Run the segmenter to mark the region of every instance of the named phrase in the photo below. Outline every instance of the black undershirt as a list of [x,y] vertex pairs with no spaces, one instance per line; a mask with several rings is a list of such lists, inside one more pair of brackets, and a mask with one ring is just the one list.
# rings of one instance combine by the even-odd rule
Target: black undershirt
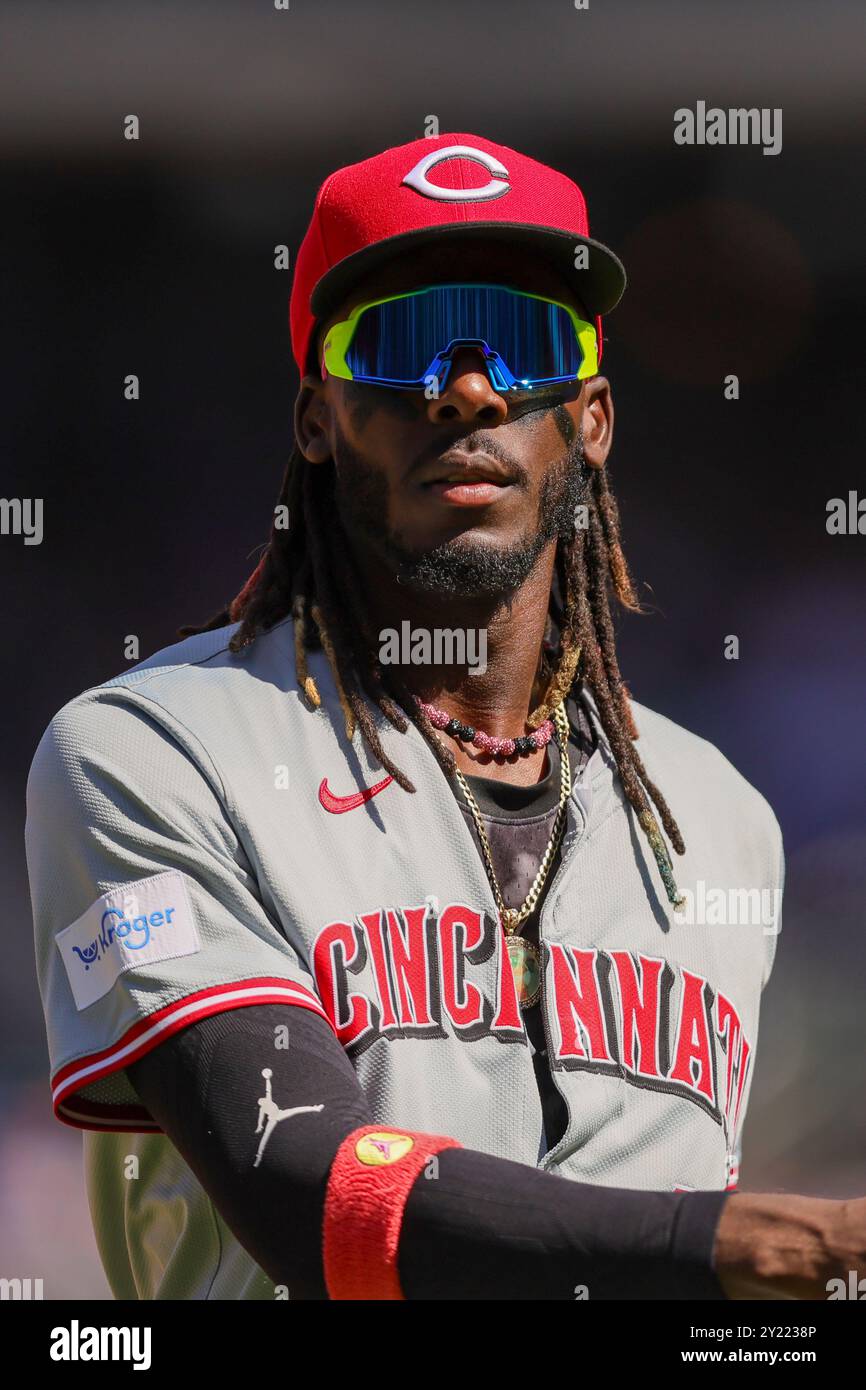
[[[561,793],[559,744],[555,733],[548,746],[547,772],[537,784],[521,785],[481,776],[464,774],[476,801],[489,842],[492,860],[505,906],[513,909],[522,905],[533,882],[551,836]],[[539,1157],[554,1148],[564,1136],[568,1118],[566,1103],[551,1077],[541,1000],[521,1013],[532,1050],[532,1058],[541,1101],[545,1133]],[[573,784],[597,745],[593,728],[582,701],[569,696],[566,706],[570,728],[569,751]],[[520,934],[538,947],[540,913],[561,861],[561,838],[533,913],[520,925]],[[457,780],[452,778],[452,786],[480,854],[476,823]]]

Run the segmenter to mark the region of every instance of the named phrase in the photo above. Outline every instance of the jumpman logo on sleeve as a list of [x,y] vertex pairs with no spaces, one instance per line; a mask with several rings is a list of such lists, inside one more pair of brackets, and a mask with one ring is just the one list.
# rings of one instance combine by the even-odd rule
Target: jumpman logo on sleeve
[[282,1120],[301,1113],[319,1112],[324,1108],[323,1104],[282,1109],[273,1101],[271,1080],[273,1072],[271,1068],[263,1068],[262,1075],[265,1079],[265,1096],[258,1099],[259,1110],[257,1127],[254,1133],[262,1135],[253,1166],[258,1167],[266,1145],[277,1124]]

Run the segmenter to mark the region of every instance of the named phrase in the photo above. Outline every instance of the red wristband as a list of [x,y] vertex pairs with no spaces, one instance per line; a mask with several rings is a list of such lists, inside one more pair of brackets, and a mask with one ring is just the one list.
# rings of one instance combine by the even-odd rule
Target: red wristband
[[341,1144],[330,1170],[324,1210],[323,1239],[324,1273],[329,1296],[334,1300],[403,1300],[397,1261],[404,1211],[411,1187],[429,1159],[444,1149],[462,1147],[454,1138],[366,1125],[353,1130]]

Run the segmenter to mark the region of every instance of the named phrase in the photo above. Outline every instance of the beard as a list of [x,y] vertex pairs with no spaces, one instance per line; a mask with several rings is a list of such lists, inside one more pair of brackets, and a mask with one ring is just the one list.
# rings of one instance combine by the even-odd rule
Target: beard
[[426,549],[408,547],[399,531],[386,529],[382,520],[387,516],[388,494],[386,478],[363,459],[343,436],[338,437],[334,460],[336,476],[334,504],[343,529],[371,548],[397,577],[398,582],[417,592],[445,597],[493,598],[514,592],[526,581],[542,552],[555,537],[569,542],[574,534],[576,509],[587,497],[590,470],[584,461],[583,432],[578,430],[565,455],[551,466],[541,485],[536,526],[510,545],[494,545],[463,534]]

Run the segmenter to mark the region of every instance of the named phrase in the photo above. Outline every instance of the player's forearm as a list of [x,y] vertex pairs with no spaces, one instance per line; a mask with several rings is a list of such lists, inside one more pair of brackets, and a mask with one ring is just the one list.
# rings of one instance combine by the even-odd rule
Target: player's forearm
[[729,1194],[722,1191],[682,1193],[612,1189],[573,1181],[475,1151],[458,1149],[441,1153],[434,1179],[423,1173],[415,1181],[406,1206],[399,1250],[400,1282],[408,1299],[488,1298],[624,1300],[719,1299],[725,1297],[712,1268],[713,1237]]
[[[235,1236],[275,1284],[287,1286],[293,1298],[353,1297],[323,1264],[323,1230],[331,1252],[356,1254],[366,1298],[385,1245],[396,1251],[400,1290],[409,1299],[723,1298],[712,1268],[713,1239],[725,1192],[684,1193],[621,1190],[579,1183],[474,1150],[451,1147],[437,1154],[437,1165],[425,1165],[406,1193],[391,1159],[373,1167],[358,1166],[357,1131],[373,1122],[366,1099],[329,1026],[313,1014],[276,1004],[212,1016],[171,1037],[128,1069],[138,1094],[188,1163]],[[375,1214],[390,1211],[393,1243],[382,1241]],[[281,1026],[291,1028],[291,1048],[276,1051],[273,1038]],[[366,1176],[378,1186],[359,1204],[355,1180]],[[256,1128],[253,1105],[268,1123]]]
[[846,1279],[850,1270],[862,1272],[866,1255],[866,1226],[860,1204],[785,1194],[733,1194],[725,1205],[715,1234],[714,1261],[718,1277],[728,1299],[782,1298],[826,1299],[828,1282],[834,1278]]

